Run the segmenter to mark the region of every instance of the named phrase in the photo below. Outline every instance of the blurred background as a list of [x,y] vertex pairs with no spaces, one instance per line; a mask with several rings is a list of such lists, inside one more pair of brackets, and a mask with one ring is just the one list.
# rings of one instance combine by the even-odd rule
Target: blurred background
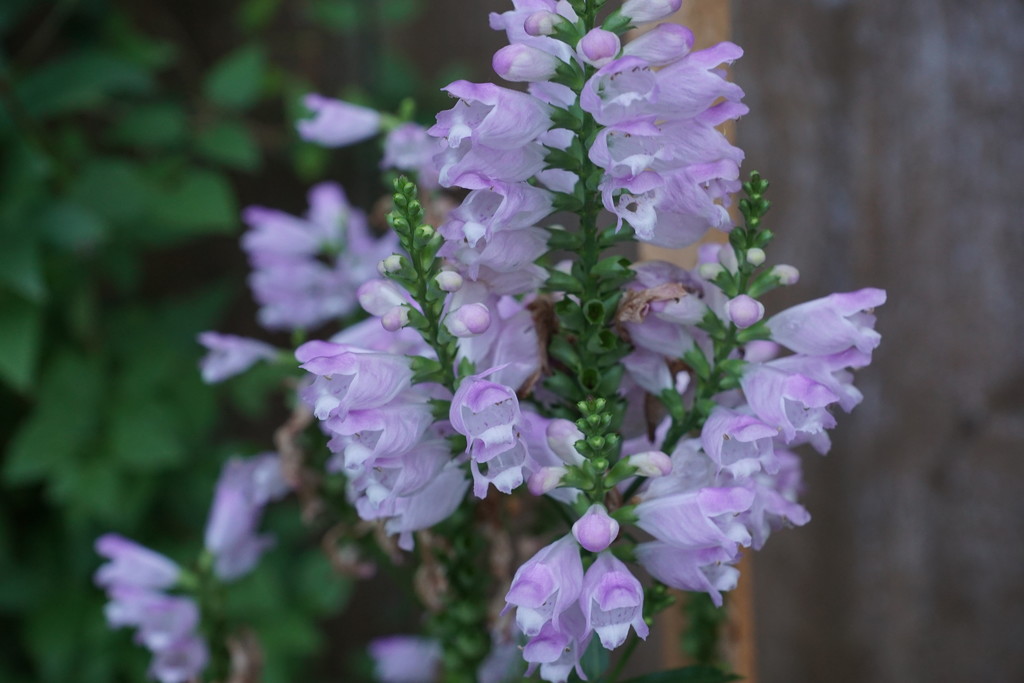
[[[1,0],[0,9],[0,628],[0,681],[16,683],[140,681],[147,655],[102,623],[102,595],[91,586],[94,536],[116,530],[184,561],[198,544],[214,479],[225,456],[263,451],[284,415],[275,372],[267,369],[212,390],[198,380],[196,333],[208,329],[257,336],[238,240],[240,207],[257,203],[301,214],[309,185],[326,178],[341,181],[353,202],[368,210],[382,192],[373,143],[330,153],[300,142],[293,132],[302,93],[315,91],[391,110],[412,95],[423,123],[448,102],[438,88],[457,78],[491,81],[490,56],[504,41],[487,27],[487,12],[507,9],[505,0]],[[841,290],[877,285],[890,291],[877,323],[885,342],[857,381],[867,400],[836,431],[831,455],[805,459],[810,526],[777,534],[754,562],[758,679],[764,683],[1024,681],[1024,292],[1020,184],[1024,182],[1023,5],[1019,0],[775,0],[693,0],[690,5],[726,5],[732,36],[747,52],[733,70],[752,110],[737,130],[749,163],[772,180],[774,260],[798,266],[803,281],[771,302],[776,308]],[[361,667],[356,654],[370,637],[388,633],[406,609],[337,579],[318,553],[297,553],[316,541],[288,509],[268,521],[291,539],[240,585],[234,608],[250,615],[268,651],[267,681],[337,681]]]

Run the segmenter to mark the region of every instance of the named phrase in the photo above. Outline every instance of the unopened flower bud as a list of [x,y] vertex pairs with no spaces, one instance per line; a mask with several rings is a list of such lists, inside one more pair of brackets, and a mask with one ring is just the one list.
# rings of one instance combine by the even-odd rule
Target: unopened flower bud
[[773,267],[771,272],[779,281],[781,285],[787,285],[785,286],[796,284],[799,280],[799,272],[795,267],[788,265],[778,265]]
[[760,266],[766,261],[766,255],[763,249],[757,248],[751,248],[746,251],[746,259],[748,263],[754,266]]
[[424,224],[417,227],[414,234],[415,239],[419,242],[424,244],[430,241],[434,236],[436,232],[432,226]]
[[600,67],[608,63],[617,56],[621,48],[621,41],[617,34],[599,28],[595,28],[588,32],[577,44],[577,52],[584,61],[596,67]]
[[560,62],[555,56],[526,45],[515,43],[502,48],[493,56],[492,65],[496,73],[506,80],[514,82],[530,82],[545,81],[553,77]]
[[487,306],[481,303],[473,303],[462,306],[448,315],[445,319],[445,325],[454,336],[462,338],[475,336],[483,333],[489,328],[491,321],[491,316]]
[[581,465],[585,460],[575,448],[575,443],[584,439],[585,435],[571,421],[563,419],[555,419],[550,422],[546,430],[547,442],[552,451],[564,462],[570,465]]
[[661,451],[650,451],[632,455],[627,458],[627,463],[636,468],[639,475],[652,478],[657,477],[666,476],[671,473],[673,466],[670,457]]
[[457,291],[464,285],[464,278],[456,271],[445,270],[440,272],[436,277],[436,283],[441,290],[449,293]]
[[743,294],[732,299],[725,304],[726,312],[731,321],[740,329],[748,328],[758,322],[763,318],[765,310],[763,304],[747,295]]
[[705,280],[712,281],[716,279],[725,270],[719,263],[702,263],[698,268],[698,275]]
[[398,254],[392,254],[378,263],[378,271],[382,277],[390,274],[396,273],[402,268],[402,257]]
[[621,9],[621,13],[636,22],[648,22],[660,20],[674,13],[680,9],[683,0],[626,0]]
[[534,496],[540,496],[545,494],[558,487],[561,483],[563,478],[568,470],[564,467],[556,466],[554,467],[543,467],[531,475],[527,483],[528,489]]
[[390,280],[369,280],[357,289],[357,299],[364,310],[368,313],[375,316],[382,316],[394,307],[407,302],[400,287]]
[[738,261],[734,249],[730,246],[723,246],[718,252],[717,256],[719,263],[731,273],[736,273],[738,269]]
[[558,14],[550,11],[545,10],[533,13],[525,20],[524,29],[527,34],[533,36],[551,36],[555,31],[555,26],[566,20]]
[[600,504],[594,504],[588,510],[572,527],[572,532],[578,543],[584,548],[592,552],[601,552],[608,548],[618,535],[620,524],[610,516],[604,506]]
[[381,323],[385,330],[394,332],[406,326],[409,321],[409,311],[407,306],[403,305],[399,305],[392,308],[385,313],[381,318]]

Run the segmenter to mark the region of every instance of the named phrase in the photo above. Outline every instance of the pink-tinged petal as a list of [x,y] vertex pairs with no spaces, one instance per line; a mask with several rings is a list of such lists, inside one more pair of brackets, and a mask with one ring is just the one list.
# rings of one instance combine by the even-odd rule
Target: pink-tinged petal
[[643,587],[627,567],[610,552],[603,552],[586,572],[581,591],[580,602],[587,624],[596,631],[605,649],[614,649],[625,641],[631,626],[641,639],[646,639],[649,630],[643,619]]
[[302,139],[329,147],[340,147],[350,145],[373,136],[380,130],[381,116],[378,111],[315,94],[308,94],[304,100],[305,106],[314,114],[313,118],[299,121],[296,126]]
[[550,621],[556,629],[560,627],[560,616],[576,603],[581,591],[583,579],[583,568],[577,543],[570,534],[542,549],[517,570],[505,599],[509,607],[517,606],[516,619],[521,631],[530,636],[537,636],[544,624]]
[[721,607],[723,602],[721,592],[735,588],[740,572],[730,565],[739,559],[736,555],[725,548],[719,547],[692,549],[677,547],[660,541],[639,544],[636,549],[637,560],[651,576],[671,587],[683,590],[708,593],[716,606]]
[[810,355],[828,355],[842,353],[854,347],[862,353],[868,354],[879,345],[881,337],[874,329],[875,318],[870,311],[886,302],[885,290],[867,288],[855,292],[835,294],[790,308],[774,316],[767,321],[773,340],[799,353]]
[[626,0],[620,10],[622,14],[637,23],[642,23],[660,20],[670,16],[680,9],[683,0]]
[[94,579],[97,585],[106,588],[123,585],[157,589],[169,588],[177,582],[180,572],[178,565],[166,557],[117,534],[104,534],[95,541],[95,552],[109,560],[97,570]]
[[663,66],[676,61],[687,55],[692,48],[694,40],[693,32],[686,27],[672,23],[664,23],[630,41],[623,47],[623,55],[640,58],[653,66]]

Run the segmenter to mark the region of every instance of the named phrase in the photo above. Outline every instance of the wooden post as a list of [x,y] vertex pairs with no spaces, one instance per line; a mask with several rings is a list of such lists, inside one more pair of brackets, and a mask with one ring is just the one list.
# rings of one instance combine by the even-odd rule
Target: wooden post
[[[756,683],[756,659],[753,596],[753,574],[750,553],[744,553],[739,565],[741,577],[738,587],[728,595],[728,619],[723,634],[723,654],[733,670],[744,678],[747,683]],[[691,28],[695,37],[694,49],[702,49],[729,39],[731,32],[730,0],[686,0],[683,7],[671,20]],[[662,640],[662,665],[666,668],[680,667],[687,663],[680,647],[681,636],[685,625],[681,609],[677,608],[664,611],[659,617],[659,629],[663,630],[665,636]],[[696,264],[697,246],[681,249],[669,249],[648,245],[640,245],[641,260],[665,260],[689,269]],[[727,242],[726,233],[711,230],[704,242]],[[735,126],[730,123],[723,131],[730,139],[734,139]]]

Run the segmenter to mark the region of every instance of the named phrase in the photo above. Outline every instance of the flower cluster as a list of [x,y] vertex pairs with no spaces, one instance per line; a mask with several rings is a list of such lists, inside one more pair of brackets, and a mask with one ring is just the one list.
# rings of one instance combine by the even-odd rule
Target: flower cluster
[[199,630],[201,616],[206,617],[197,600],[215,582],[232,581],[251,571],[263,553],[274,542],[271,537],[258,534],[257,529],[265,504],[283,497],[289,490],[282,475],[280,461],[276,453],[267,453],[247,459],[232,459],[223,468],[216,490],[206,529],[205,548],[196,574],[184,569],[168,558],[119,535],[107,534],[96,540],[96,553],[109,560],[96,571],[95,583],[106,591],[110,600],[106,607],[106,618],[111,627],[135,627],[137,641],[154,653],[149,675],[162,683],[184,683],[192,680],[206,667],[210,657],[209,646]]
[[[492,58],[496,74],[526,90],[458,80],[444,89],[456,102],[429,127],[315,94],[306,101],[314,116],[298,125],[304,138],[337,147],[383,135],[384,167],[409,174],[395,180],[389,235],[375,239],[335,184],[314,187],[305,220],[264,208],[247,209],[244,245],[254,269],[251,281],[265,327],[308,331],[335,321],[343,326],[334,336],[302,343],[295,351],[299,402],[312,414],[329,454],[322,475],[338,481],[351,516],[374,524],[402,550],[416,551],[440,578],[420,593],[432,616],[429,637],[380,640],[372,648],[381,681],[475,680],[499,683],[517,678],[517,652],[530,674],[555,683],[589,675],[580,660],[589,647],[615,649],[631,638],[647,638],[652,614],[668,603],[646,599],[645,585],[704,593],[717,607],[738,581],[741,548],[760,549],[773,531],[810,520],[797,498],[802,486],[798,446],[828,451],[837,408],[848,412],[863,399],[852,382],[879,343],[872,311],[885,302],[885,292],[872,288],[824,297],[769,316],[760,298],[771,289],[798,281],[795,267],[767,265],[766,182],[756,173],[740,181],[743,153],[721,133],[721,126],[747,113],[742,90],[722,70],[743,52],[730,42],[694,52],[691,31],[668,22],[626,41],[629,29],[671,16],[680,0],[628,0],[602,15],[604,0],[513,0],[513,9],[489,17],[510,42]],[[205,543],[215,576],[227,581],[251,569],[268,542],[255,532],[262,505],[284,492],[269,460],[230,465],[221,479]],[[507,496],[548,499],[567,522],[515,570],[489,582],[484,565],[512,552],[481,556],[484,498],[494,516]],[[207,333],[203,375],[211,383],[283,354],[261,342]],[[632,263],[605,251],[629,240],[670,247],[694,244],[711,228],[728,234],[728,243],[704,245],[693,270],[662,262]],[[549,223],[556,210],[574,213],[579,225],[569,230]],[[428,660],[431,665],[409,668],[394,656]],[[449,538],[442,542],[426,531],[440,524]],[[737,227],[727,208],[739,192]]]

